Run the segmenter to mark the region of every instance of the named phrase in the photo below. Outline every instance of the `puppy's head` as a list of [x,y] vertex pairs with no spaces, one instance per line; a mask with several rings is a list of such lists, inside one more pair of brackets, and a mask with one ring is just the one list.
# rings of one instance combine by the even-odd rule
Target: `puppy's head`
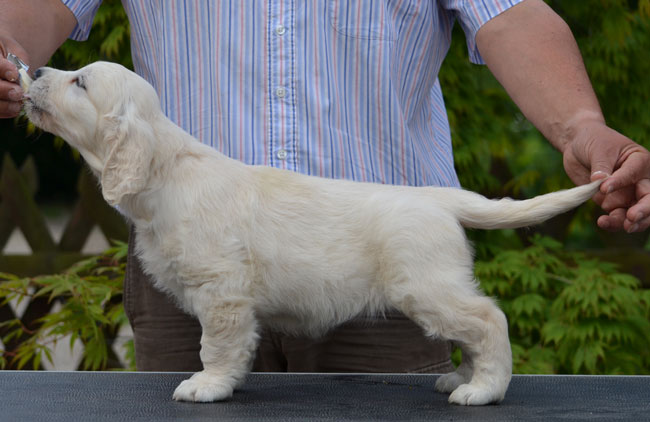
[[142,78],[117,63],[97,62],[75,71],[62,71],[50,68],[41,68],[36,71],[35,78],[26,95],[24,108],[28,117],[36,126],[61,137],[80,152],[92,170],[100,179],[104,198],[114,206],[126,195],[134,194],[143,190],[147,183],[154,145],[154,122],[161,116],[159,101],[153,88]]

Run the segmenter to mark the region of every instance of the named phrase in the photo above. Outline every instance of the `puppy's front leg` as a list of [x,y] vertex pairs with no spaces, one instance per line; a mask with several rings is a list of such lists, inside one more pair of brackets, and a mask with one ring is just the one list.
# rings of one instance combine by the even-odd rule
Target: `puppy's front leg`
[[257,344],[258,336],[256,331],[257,326],[253,311],[248,301],[235,299],[212,305],[209,309],[205,309],[197,312],[202,328],[201,349],[200,356],[204,367],[203,371],[195,373],[191,378],[182,382],[176,389],[173,396],[174,400],[184,401],[205,402],[219,401],[230,397],[236,387],[244,381],[252,363]]

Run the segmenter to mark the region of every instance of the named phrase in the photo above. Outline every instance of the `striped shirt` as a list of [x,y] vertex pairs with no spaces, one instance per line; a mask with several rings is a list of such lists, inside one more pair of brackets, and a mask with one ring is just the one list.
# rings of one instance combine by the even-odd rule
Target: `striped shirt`
[[[324,177],[393,184],[459,186],[454,168],[449,125],[437,73],[449,48],[453,23],[458,20],[465,32],[471,61],[481,63],[474,36],[484,23],[521,0],[237,0],[122,0],[131,25],[131,46],[135,70],[156,88],[164,111],[170,119],[203,142],[229,156],[249,164],[266,165]],[[75,15],[78,23],[70,38],[86,40],[101,0],[62,0]]]

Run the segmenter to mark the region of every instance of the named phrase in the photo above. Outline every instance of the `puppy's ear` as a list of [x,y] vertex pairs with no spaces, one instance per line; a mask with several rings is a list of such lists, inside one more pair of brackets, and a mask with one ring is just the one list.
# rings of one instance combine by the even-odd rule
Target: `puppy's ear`
[[154,137],[153,130],[149,123],[136,117],[136,113],[131,110],[124,110],[118,114],[109,115],[104,118],[103,132],[105,147],[108,152],[108,156],[101,175],[101,186],[104,199],[111,205],[117,205],[125,195],[138,193],[144,189],[148,180],[153,153]]

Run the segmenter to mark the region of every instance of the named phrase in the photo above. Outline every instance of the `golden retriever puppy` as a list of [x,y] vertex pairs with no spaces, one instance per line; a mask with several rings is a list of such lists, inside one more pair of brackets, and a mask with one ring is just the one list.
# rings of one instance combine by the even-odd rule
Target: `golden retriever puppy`
[[428,336],[452,340],[463,349],[463,361],[456,372],[439,377],[435,389],[450,394],[449,402],[465,405],[480,405],[502,401],[511,378],[511,355],[506,318],[493,300],[480,293],[473,275],[473,257],[462,227],[489,229],[521,227],[536,224],[578,205],[596,193],[599,182],[522,201],[489,200],[477,194],[456,188],[402,187],[312,177],[267,167],[246,165],[225,156],[191,137],[162,114],[156,92],[144,79],[116,64],[99,62],[71,72],[40,68],[25,100],[25,112],[36,126],[58,135],[78,149],[100,182],[104,198],[129,218],[137,230],[137,251],[146,271],[153,276],[157,287],[173,296],[182,308],[199,319],[203,331],[200,356],[205,369],[178,385],[173,399],[204,402],[226,399],[244,380],[254,356],[260,324],[289,333],[316,336],[362,313],[379,314],[389,309],[398,309],[420,325]]

